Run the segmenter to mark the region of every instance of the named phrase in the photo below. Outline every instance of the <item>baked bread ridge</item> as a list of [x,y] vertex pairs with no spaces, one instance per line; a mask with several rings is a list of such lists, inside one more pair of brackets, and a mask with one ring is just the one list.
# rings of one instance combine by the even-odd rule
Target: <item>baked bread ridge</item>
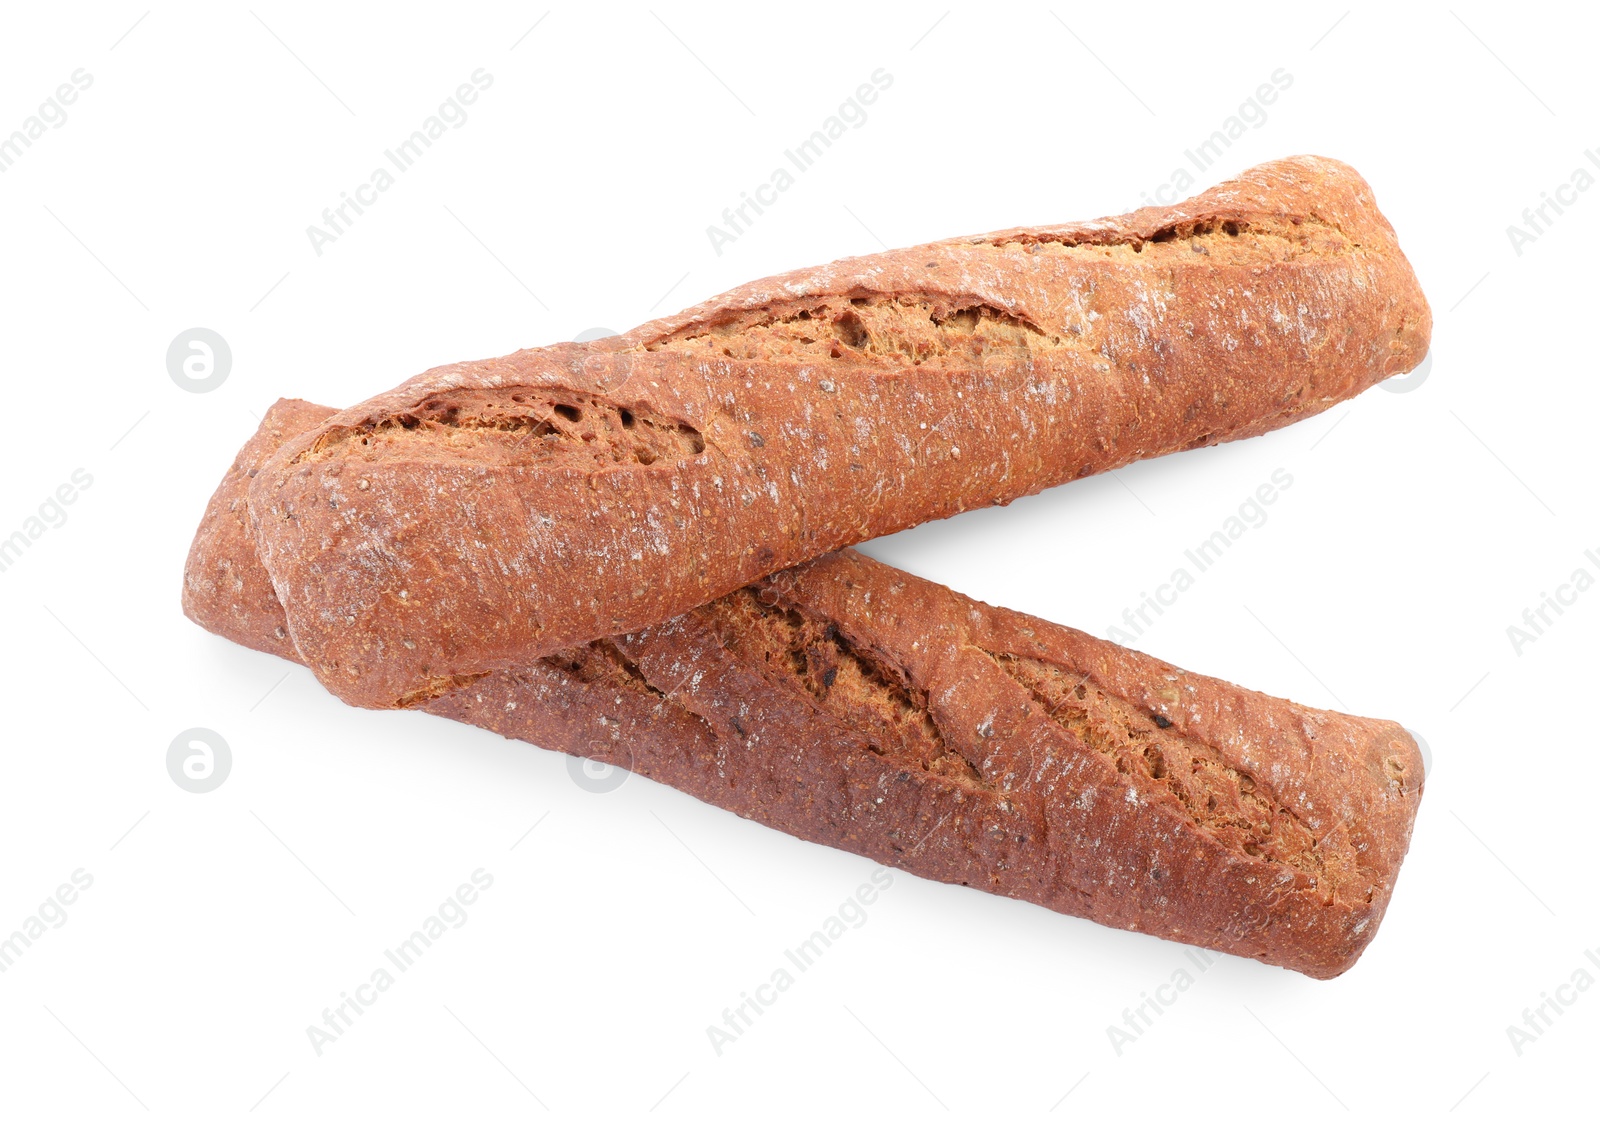
[[1014,230],[852,259],[760,281],[618,337],[438,368],[338,415],[284,447],[253,481],[249,503],[259,549],[300,651],[328,689],[352,704],[382,708],[466,674],[519,667],[530,656],[659,622],[819,553],[1141,459],[1263,432],[1321,410],[1421,361],[1432,329],[1427,302],[1364,180],[1337,161],[1302,156],[1260,166],[1185,203],[1088,223]]
[[[1325,979],[1351,967],[1379,927],[1407,848],[1422,787],[1421,755],[1400,725],[1309,708],[1198,675],[1072,629],[982,604],[848,550],[784,571],[660,625],[442,686],[408,704],[548,748],[618,764],[794,836],[854,852],[931,879],[966,884],[1114,926],[1246,956]],[[319,407],[280,401],[217,490],[191,553],[190,568],[223,569],[237,580],[185,580],[185,611],[215,633],[295,659],[297,651],[270,647],[278,632],[250,540],[231,513],[256,463],[288,432],[317,422]],[[231,596],[242,596],[250,610],[230,609]]]

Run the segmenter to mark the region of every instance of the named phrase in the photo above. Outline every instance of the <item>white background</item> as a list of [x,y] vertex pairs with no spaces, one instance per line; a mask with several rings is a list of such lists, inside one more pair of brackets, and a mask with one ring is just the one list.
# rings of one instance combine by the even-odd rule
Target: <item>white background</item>
[[[1600,992],[1587,991],[1519,1057],[1506,1030],[1600,951],[1591,822],[1599,590],[1587,593],[1519,654],[1505,631],[1600,547],[1593,497],[1595,275],[1600,189],[1589,192],[1518,256],[1505,230],[1600,148],[1591,77],[1595,20],[1570,8],[1250,6],[765,5],[352,10],[261,0],[261,6],[9,5],[1,29],[0,132],[15,128],[80,66],[94,84],[0,179],[5,424],[1,537],[81,467],[94,483],[1,579],[5,778],[0,790],[0,935],[12,930],[79,867],[94,883],[0,978],[0,1114],[176,1117],[595,1116],[1119,1115],[1181,1108],[1186,1116],[1398,1114],[1492,1117],[1591,1101]],[[1408,394],[1380,390],[1267,438],[1168,458],[873,543],[870,553],[972,595],[1102,634],[1279,467],[1295,480],[1269,514],[1139,640],[1176,664],[1305,702],[1402,720],[1435,757],[1410,854],[1383,930],[1356,969],[1331,983],[1225,958],[1118,1056],[1105,1030],[1188,961],[1182,947],[907,875],[720,1058],[705,1034],[873,871],[870,862],[779,835],[636,777],[603,796],[578,787],[564,757],[423,715],[346,709],[301,670],[206,635],[179,614],[180,567],[207,495],[277,396],[349,405],[430,366],[633,325],[769,272],[941,237],[1121,212],[1158,185],[1278,67],[1294,82],[1199,184],[1284,154],[1344,158],[1369,178],[1436,312],[1431,376]],[[894,78],[869,115],[720,257],[704,231],[878,67]],[[304,231],[480,66],[495,78],[469,115],[319,258]],[[319,1058],[306,1032],[478,867],[495,879],[468,915]],[[212,794],[188,794],[167,776],[168,742],[194,725],[226,737],[234,769]],[[214,393],[185,393],[167,375],[168,342],[197,325],[228,339],[234,367]]]

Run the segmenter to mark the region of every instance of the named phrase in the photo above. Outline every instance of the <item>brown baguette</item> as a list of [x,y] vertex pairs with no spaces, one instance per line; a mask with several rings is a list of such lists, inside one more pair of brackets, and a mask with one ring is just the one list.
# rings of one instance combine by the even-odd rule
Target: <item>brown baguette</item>
[[[477,676],[414,705],[548,748],[616,763],[795,836],[844,849],[932,879],[965,884],[1106,924],[1246,956],[1325,979],[1350,968],[1377,931],[1406,851],[1424,779],[1419,751],[1400,725],[1309,708],[1190,673],[1075,630],[979,603],[846,550],[774,575],[665,623]],[[279,402],[220,485],[197,535],[186,572],[184,610],[202,626],[247,645],[295,658],[238,508],[250,477],[276,444],[331,412],[303,402]]]
[[254,481],[249,498],[258,546],[301,655],[334,694],[364,707],[403,706],[476,674],[525,666],[529,657],[659,622],[824,551],[1153,456],[1259,433],[1323,409],[1421,361],[1432,320],[1413,273],[1363,179],[1343,163],[1302,156],[1261,166],[1186,203],[1078,225],[1015,230],[853,259],[757,282],[617,338],[522,351],[504,358],[437,368],[337,416],[287,445]]

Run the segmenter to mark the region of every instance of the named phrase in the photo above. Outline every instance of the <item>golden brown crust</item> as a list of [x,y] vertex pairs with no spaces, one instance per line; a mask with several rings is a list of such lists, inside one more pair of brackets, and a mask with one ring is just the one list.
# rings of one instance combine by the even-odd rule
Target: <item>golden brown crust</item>
[[[405,703],[549,748],[619,764],[795,836],[849,850],[932,879],[967,884],[1115,926],[1243,955],[1324,978],[1348,970],[1377,931],[1404,857],[1422,788],[1421,755],[1399,725],[1308,708],[1187,672],[1089,635],[975,601],[846,550],[773,575],[658,626],[577,646],[512,668],[437,682]],[[318,407],[280,402],[219,487],[191,553],[184,606],[201,626],[261,649],[283,618],[233,511],[255,467],[285,436],[319,422]]]
[[853,259],[760,281],[619,337],[439,368],[339,415],[284,447],[249,492],[258,545],[301,653],[328,688],[354,705],[389,707],[462,676],[525,665],[528,657],[658,622],[825,551],[1148,457],[1259,433],[1313,413],[1421,362],[1432,323],[1414,276],[1362,178],[1339,162],[1303,157],[1263,165],[1186,203],[1094,223],[1010,231]]

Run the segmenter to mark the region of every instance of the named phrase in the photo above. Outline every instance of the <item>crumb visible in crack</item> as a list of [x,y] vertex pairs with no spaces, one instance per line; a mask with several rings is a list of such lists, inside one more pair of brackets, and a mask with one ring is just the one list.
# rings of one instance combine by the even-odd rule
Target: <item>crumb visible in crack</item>
[[425,397],[409,410],[360,425],[331,428],[298,458],[315,463],[340,456],[375,462],[398,454],[414,459],[435,455],[473,458],[480,463],[517,466],[535,463],[586,468],[646,466],[660,462],[672,464],[702,455],[707,443],[699,430],[685,422],[621,405],[597,396],[568,390],[519,388],[445,390]]
[[[691,326],[641,345],[644,351],[682,351],[706,353],[743,360],[786,357],[801,359],[891,359],[907,365],[969,365],[987,355],[1025,355],[1031,351],[1078,345],[1077,340],[1043,331],[1040,327],[997,306],[975,299],[959,301],[932,295],[861,294],[788,303]],[[832,387],[819,383],[825,393]]]
[[472,673],[435,677],[428,680],[425,684],[402,695],[395,703],[395,708],[412,708],[436,699],[472,683],[486,676],[487,672]]
[[1109,758],[1142,804],[1164,794],[1177,803],[1199,828],[1234,851],[1284,864],[1319,878],[1327,874],[1313,834],[1288,808],[1264,795],[1251,775],[1226,763],[1214,747],[1174,730],[1172,721],[1084,681],[1084,676],[1038,659],[1006,653],[988,652],[1002,670],[1025,687],[1051,718],[1088,748]]
[[949,745],[931,712],[926,696],[888,658],[851,640],[833,620],[820,618],[786,602],[771,583],[742,589],[700,609],[711,622],[724,646],[739,659],[758,668],[767,678],[808,698],[863,734],[872,752],[966,785],[990,786],[974,765]]

